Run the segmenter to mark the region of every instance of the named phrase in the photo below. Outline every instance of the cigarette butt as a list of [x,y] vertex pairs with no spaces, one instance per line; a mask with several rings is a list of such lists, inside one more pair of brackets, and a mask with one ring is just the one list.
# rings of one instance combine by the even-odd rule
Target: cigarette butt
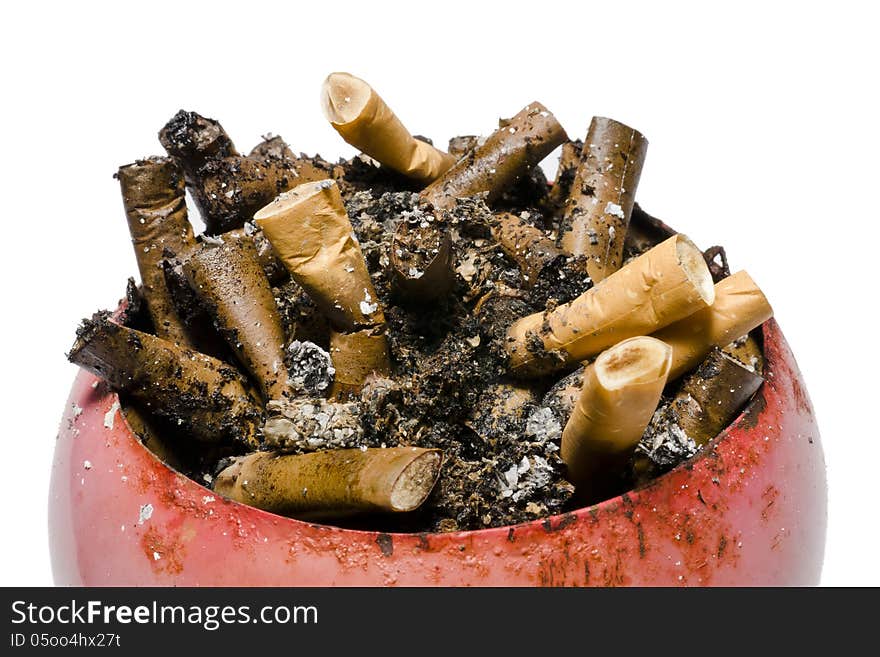
[[403,298],[415,302],[426,303],[445,296],[451,289],[454,281],[454,274],[452,266],[452,241],[449,231],[437,221],[417,224],[404,220],[396,226],[392,239],[390,255],[394,284]]
[[747,334],[725,346],[722,350],[726,353],[734,357],[748,368],[760,375],[763,375],[764,361],[763,353],[760,346],[755,338],[751,334]]
[[745,335],[773,316],[773,311],[764,294],[745,271],[739,271],[715,285],[715,300],[712,305],[653,334],[657,338],[669,344],[673,350],[673,359],[669,380],[675,379],[698,365],[714,346],[722,347]]
[[334,380],[330,395],[332,399],[343,400],[358,395],[369,377],[373,374],[387,376],[391,372],[387,340],[383,329],[378,327],[350,333],[331,331],[329,352],[335,372]]
[[491,233],[502,249],[519,267],[524,276],[526,287],[531,287],[536,283],[545,267],[560,258],[566,257],[564,252],[538,228],[528,223],[518,216],[505,212],[494,215],[491,225]]
[[566,202],[569,197],[580,160],[583,144],[580,140],[567,141],[562,144],[558,167],[553,184],[548,194],[548,205],[555,214],[564,208]]
[[635,195],[647,150],[648,142],[641,133],[615,120],[603,117],[593,117],[588,131],[562,220],[562,248],[571,255],[587,257],[587,271],[595,283],[601,281],[622,266],[624,242],[633,208]]
[[564,130],[552,114],[540,103],[533,102],[512,118],[506,121],[466,157],[462,158],[443,175],[422,191],[421,198],[437,209],[448,209],[454,206],[456,199],[487,193],[486,201],[490,203],[526,174],[567,138]]
[[194,175],[201,166],[211,159],[239,155],[231,139],[217,120],[202,116],[195,112],[180,110],[166,124],[159,132],[159,141],[169,154],[180,161],[190,184],[195,182]]
[[257,452],[240,458],[217,476],[214,486],[215,491],[233,500],[278,514],[307,519],[329,518],[371,512],[408,512],[418,508],[430,493],[439,475],[442,458],[442,451],[409,447],[394,448],[348,449],[325,451],[299,455],[279,455],[268,452]]
[[193,346],[183,323],[178,317],[166,283],[162,266],[163,254],[166,248],[179,254],[194,247],[195,241],[192,227],[187,217],[184,176],[178,164],[169,158],[154,157],[121,167],[116,176],[120,183],[125,211],[143,287],[143,293],[157,336],[188,346]]
[[301,185],[281,195],[254,215],[254,220],[272,244],[276,253],[295,280],[303,287],[338,330],[351,331],[384,324],[384,317],[359,245],[353,235],[352,228],[336,183],[330,180]]
[[298,397],[293,399],[273,400],[267,404],[267,412],[270,416],[264,425],[263,432],[265,448],[274,451],[305,451],[309,452],[337,448],[355,448],[363,444],[364,432],[361,415],[361,408],[359,402],[333,402],[320,397]]
[[468,417],[464,420],[464,424],[485,440],[496,439],[500,436],[513,431],[521,431],[526,412],[537,402],[534,392],[527,388],[512,383],[502,382],[492,385],[480,394],[477,402],[472,409]]
[[293,174],[294,180],[289,184],[288,188],[308,182],[318,182],[332,177],[333,166],[316,158],[309,158],[303,155],[297,156],[283,139],[279,136],[268,136],[248,153],[250,158],[267,163],[281,163]]
[[232,156],[226,158],[210,160],[198,170],[193,194],[206,225],[205,233],[209,235],[218,235],[243,227],[259,209],[272,201],[280,193],[288,190],[300,183],[298,174],[287,162],[255,157]]
[[212,443],[229,442],[256,447],[256,430],[261,414],[245,387],[245,382],[237,371],[221,361],[143,332],[120,325],[110,320],[108,313],[98,313],[90,320],[86,320],[77,332],[76,342],[67,356],[70,361],[105,379],[112,388],[126,392],[145,410],[171,423],[180,430],[181,435],[190,435],[195,440]]
[[[191,341],[191,347],[197,351],[226,362],[233,362],[235,357],[228,345],[218,332],[212,317],[203,306],[198,296],[193,290],[184,272],[181,261],[174,253],[166,249],[162,263],[165,282],[178,318],[184,324],[186,332]],[[121,322],[126,324],[137,325],[133,322]]]
[[205,244],[191,254],[183,264],[183,270],[191,286],[213,317],[217,327],[241,363],[259,384],[264,400],[276,399],[291,393],[287,384],[288,374],[284,360],[284,332],[273,294],[258,257],[253,241],[246,239],[228,239],[219,245]]
[[687,377],[673,400],[672,405],[678,415],[679,425],[697,445],[703,445],[716,436],[729,424],[749,398],[756,392],[763,382],[763,378],[731,356],[715,348],[693,374]]
[[509,370],[517,376],[539,376],[581,361],[626,338],[650,334],[699,310],[712,305],[715,295],[710,274],[700,251],[686,236],[678,234],[643,254],[574,300],[553,310],[533,314],[516,321],[508,331],[506,346],[509,357]]
[[415,139],[378,94],[363,80],[344,72],[337,72],[329,75],[324,82],[321,91],[321,105],[326,118],[346,142],[393,170],[422,182],[431,182],[440,176],[455,163],[455,158],[423,141]]
[[563,430],[560,454],[568,469],[568,478],[577,487],[579,496],[595,501],[612,489],[617,478],[622,474],[624,466],[643,434],[659,402],[671,365],[672,351],[669,346],[651,337],[641,336],[623,341],[601,353],[596,361],[585,368],[582,391]]

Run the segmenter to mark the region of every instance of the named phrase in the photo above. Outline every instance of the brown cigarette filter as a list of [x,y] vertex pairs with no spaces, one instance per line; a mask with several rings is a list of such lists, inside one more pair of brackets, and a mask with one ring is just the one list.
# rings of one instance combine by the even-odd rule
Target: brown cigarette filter
[[143,287],[143,293],[157,336],[188,346],[193,346],[182,322],[178,317],[166,283],[162,267],[163,253],[166,248],[178,253],[190,250],[195,244],[192,227],[187,217],[184,176],[178,164],[169,158],[154,157],[121,167],[116,176],[120,183],[123,201]]
[[235,238],[223,241],[221,245],[204,244],[184,261],[183,268],[190,285],[214,319],[215,324],[242,364],[258,383],[264,400],[279,398],[291,392],[287,384],[288,374],[284,362],[284,331],[272,291],[259,260],[253,240]]
[[685,235],[677,234],[640,256],[574,300],[553,310],[532,314],[517,321],[509,328],[506,346],[509,356],[509,370],[519,376],[540,376],[582,360],[626,338],[648,334],[712,305],[715,295],[710,274],[700,251]]
[[720,433],[736,415],[749,398],[756,392],[763,382],[763,378],[731,356],[715,348],[697,370],[684,381],[672,404],[677,414],[680,426],[697,445],[703,445]]
[[238,371],[223,362],[146,333],[122,326],[110,320],[108,313],[98,313],[90,320],[86,320],[77,332],[77,339],[68,356],[69,360],[103,378],[114,389],[127,392],[144,410],[175,424],[183,434],[203,442],[230,442],[256,447],[255,435],[261,414]]
[[337,184],[330,180],[301,185],[283,194],[256,214],[254,218],[293,278],[303,287],[338,330],[352,331],[384,324],[384,316],[358,243],[355,238]]
[[574,256],[587,256],[587,270],[594,282],[599,282],[621,267],[623,259],[623,247],[633,207],[635,195],[646,153],[648,142],[641,133],[619,122],[603,117],[594,117],[585,139],[581,157],[565,208],[562,223],[562,248]]
[[715,300],[712,305],[655,333],[655,337],[669,344],[673,350],[673,359],[670,375],[671,381],[693,369],[702,361],[713,347],[722,347],[745,335],[773,316],[772,308],[763,293],[745,271],[739,271],[715,285]]
[[430,493],[439,475],[442,458],[441,451],[409,447],[394,448],[350,449],[334,450],[298,455],[279,455],[268,452],[257,452],[240,458],[218,475],[214,485],[215,491],[236,501],[281,515],[310,519],[329,518],[369,512],[407,512],[417,509]]
[[552,114],[541,103],[533,102],[511,119],[501,122],[501,126],[467,156],[461,159],[443,175],[422,191],[422,199],[438,209],[447,209],[453,207],[456,199],[472,196],[485,192],[487,202],[491,202],[525,175],[554,149],[567,139],[565,131]]
[[414,138],[380,96],[363,80],[344,72],[329,74],[321,88],[321,105],[326,118],[346,142],[393,170],[422,182],[431,182],[448,170],[455,162],[455,158],[425,142]]
[[335,372],[334,380],[330,395],[332,399],[344,400],[358,395],[369,377],[373,374],[386,377],[391,372],[387,340],[383,328],[375,327],[351,333],[331,331],[329,352]]
[[270,284],[274,286],[282,284],[289,279],[289,275],[284,265],[274,252],[271,244],[259,228],[252,224],[246,224],[244,228],[232,230],[222,235],[222,240],[245,240],[253,242],[261,266]]
[[451,289],[454,281],[454,274],[452,266],[452,241],[449,232],[445,226],[436,221],[414,223],[404,220],[396,226],[392,239],[390,258],[394,283],[403,298],[415,302],[426,303],[445,296]]
[[629,457],[642,436],[658,404],[668,376],[672,355],[671,347],[651,337],[641,336],[623,341],[605,351],[585,370],[582,390],[563,431],[560,454],[568,469],[568,479],[577,486],[579,496],[595,502],[611,492]]
[[750,334],[740,337],[722,348],[723,351],[737,359],[748,368],[760,375],[763,375],[764,362],[764,358],[762,350],[757,340]]
[[566,258],[565,253],[555,245],[554,241],[547,237],[544,232],[514,214],[505,212],[494,215],[491,226],[492,235],[504,251],[519,267],[523,274],[527,288],[533,286],[539,278],[543,270],[560,258]]

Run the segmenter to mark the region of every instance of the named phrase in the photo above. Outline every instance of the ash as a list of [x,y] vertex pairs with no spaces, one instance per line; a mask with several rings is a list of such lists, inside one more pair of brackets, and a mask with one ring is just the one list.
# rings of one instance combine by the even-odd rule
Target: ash
[[691,457],[698,451],[698,447],[692,439],[688,437],[679,424],[678,416],[671,403],[665,403],[654,414],[650,423],[636,449],[636,458],[646,458],[650,464],[650,469],[658,474],[668,471],[685,460]]
[[534,409],[528,417],[525,427],[525,435],[531,440],[539,444],[545,444],[549,442],[552,445],[557,446],[561,440],[562,430],[562,425],[558,416],[551,408],[545,406],[541,406]]
[[365,446],[363,430],[360,419],[360,405],[356,403],[335,403],[322,398],[299,398],[292,400],[272,400],[268,404],[269,419],[264,423],[263,432],[265,446],[270,449],[287,452],[300,453],[326,449],[361,447]]
[[312,342],[295,340],[289,345],[286,359],[289,373],[288,384],[298,393],[314,396],[319,396],[329,390],[334,378],[335,372],[329,353]]

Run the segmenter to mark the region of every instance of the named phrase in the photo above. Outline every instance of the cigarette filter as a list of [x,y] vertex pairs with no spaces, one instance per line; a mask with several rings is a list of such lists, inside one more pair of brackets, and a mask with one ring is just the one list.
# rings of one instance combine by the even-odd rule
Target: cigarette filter
[[532,314],[517,321],[510,327],[506,344],[511,372],[519,376],[539,376],[583,360],[626,338],[649,334],[712,304],[715,296],[710,273],[700,251],[685,235],[677,234],[635,259],[600,283],[572,301],[553,310]]
[[560,454],[568,469],[569,480],[577,486],[579,495],[595,501],[598,495],[607,493],[644,432],[659,402],[671,365],[672,351],[669,346],[651,337],[641,336],[623,341],[601,353],[596,361],[585,368],[582,391],[563,432]]
[[288,374],[284,361],[284,333],[280,317],[271,288],[260,263],[254,242],[249,239],[229,239],[218,245],[206,244],[192,253],[184,263],[183,268],[190,285],[214,318],[215,324],[241,363],[260,385],[261,393],[266,401],[291,393],[287,384]]
[[299,455],[279,455],[268,452],[258,452],[239,458],[217,476],[214,486],[215,491],[234,500],[275,513],[300,518],[329,518],[368,512],[407,512],[418,508],[428,496],[438,478],[442,459],[442,451],[411,447],[331,450]]
[[331,331],[329,352],[335,373],[330,395],[332,399],[343,400],[359,394],[369,376],[374,373],[381,376],[388,376],[391,370],[386,336],[382,328],[377,327],[350,333]]
[[562,248],[572,255],[587,257],[587,271],[594,282],[599,282],[621,267],[623,258],[623,247],[633,207],[635,195],[646,153],[648,142],[641,133],[623,124],[608,118],[594,116],[586,136],[580,160],[564,212],[562,223]]
[[275,200],[254,215],[255,220],[292,276],[308,293],[324,314],[341,331],[352,331],[384,324],[384,317],[359,245],[354,236],[338,187],[333,180],[314,183],[306,183],[278,196]]
[[565,253],[539,229],[513,214],[505,212],[494,215],[491,227],[492,235],[504,251],[519,267],[523,274],[527,288],[536,284],[543,269],[559,258],[565,257]]
[[723,347],[749,332],[773,316],[772,308],[763,293],[745,271],[739,271],[715,285],[715,302],[710,306],[655,333],[655,337],[669,344],[673,350],[673,359],[669,380],[675,379],[698,365],[714,346]]
[[162,264],[164,250],[169,249],[179,254],[195,247],[193,231],[187,216],[184,175],[177,163],[169,158],[154,157],[121,167],[116,176],[120,183],[125,211],[141,278],[144,298],[158,336],[188,346],[193,346],[183,323],[176,314],[174,304],[165,281]]
[[672,403],[677,414],[680,426],[697,445],[705,444],[729,424],[749,398],[756,392],[763,382],[763,378],[755,372],[748,369],[736,359],[715,348],[693,374],[686,378]]
[[431,182],[441,175],[455,163],[455,158],[425,142],[414,138],[394,113],[372,87],[362,80],[347,73],[337,72],[329,75],[322,86],[321,103],[326,118],[346,142],[393,170],[420,181]]
[[113,389],[125,391],[144,409],[175,424],[182,432],[201,442],[233,442],[254,447],[257,443],[255,435],[261,414],[237,370],[218,360],[146,333],[120,325],[110,320],[107,313],[98,313],[78,330],[76,342],[68,355],[70,361],[105,379]]
[[472,196],[485,192],[490,203],[541,161],[554,149],[567,139],[565,132],[553,115],[541,103],[533,102],[512,118],[506,121],[481,144],[421,192],[421,198],[438,209],[447,209],[453,207],[456,199]]

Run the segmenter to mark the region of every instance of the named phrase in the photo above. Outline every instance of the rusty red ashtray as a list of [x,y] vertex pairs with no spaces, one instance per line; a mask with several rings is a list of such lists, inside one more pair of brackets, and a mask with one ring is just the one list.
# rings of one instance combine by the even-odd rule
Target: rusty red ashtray
[[763,325],[766,382],[732,425],[694,457],[645,487],[587,508],[516,526],[452,533],[392,534],[336,528],[282,517],[227,500],[163,464],[139,442],[119,410],[119,398],[92,375],[82,370],[75,380],[62,421],[54,457],[49,506],[50,545],[55,582],[60,585],[301,586],[446,585],[514,586],[547,585],[812,585],[818,583],[824,554],[827,498],[824,459],[814,414],[800,371],[777,323],[773,319]]

